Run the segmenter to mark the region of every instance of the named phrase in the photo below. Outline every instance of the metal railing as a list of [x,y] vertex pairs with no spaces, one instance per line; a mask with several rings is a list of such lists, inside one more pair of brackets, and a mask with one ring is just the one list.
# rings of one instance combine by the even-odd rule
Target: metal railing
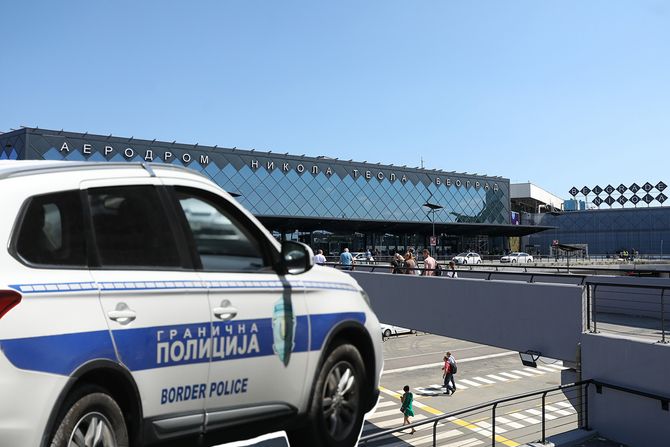
[[[586,277],[595,274],[604,274],[622,276],[647,276],[661,273],[670,274],[670,267],[649,269],[641,265],[632,265],[622,269],[620,265],[606,266],[582,266],[519,264],[461,264],[457,265],[456,272],[497,273],[508,273],[512,274],[527,273],[533,273],[574,278],[576,276]],[[355,263],[352,269],[359,271],[391,273],[392,267],[389,263],[375,261],[367,263]],[[341,269],[347,267],[338,262],[327,262],[325,265]],[[440,266],[443,271],[447,270],[447,265],[440,261]],[[420,272],[427,269],[417,266],[415,270]]]
[[[666,302],[670,293],[670,282],[663,284],[630,284],[618,282],[607,282],[590,278],[585,281],[587,296],[586,316],[587,330],[592,333],[604,332],[640,336],[656,339],[660,343],[668,343],[668,327],[670,323],[670,317],[666,308]],[[635,293],[630,293],[631,289],[635,289]]]
[[[429,418],[407,425],[379,431],[360,437],[359,445],[369,447],[373,445],[384,445],[383,440],[405,430],[421,428],[432,423],[432,447],[437,446],[442,434],[449,436],[449,442],[464,441],[475,433],[490,438],[491,446],[508,445],[512,442],[520,444],[534,442],[546,443],[548,437],[578,428],[589,430],[589,387],[594,386],[598,395],[605,388],[660,401],[662,410],[667,411],[670,398],[659,395],[610,384],[590,379],[535,392],[527,393],[477,405]],[[531,423],[530,427],[515,423],[516,419]],[[464,429],[466,433],[458,434],[456,428]],[[533,417],[524,417],[521,412],[530,413]]]

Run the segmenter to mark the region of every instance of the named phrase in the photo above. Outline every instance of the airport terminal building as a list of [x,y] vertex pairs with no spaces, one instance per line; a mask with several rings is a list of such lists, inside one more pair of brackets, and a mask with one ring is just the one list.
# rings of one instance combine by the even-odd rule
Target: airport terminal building
[[336,253],[346,246],[355,251],[373,248],[384,254],[409,247],[429,247],[433,233],[438,256],[472,249],[484,254],[500,253],[509,247],[509,239],[541,231],[546,228],[536,225],[520,225],[518,213],[512,213],[510,201],[510,182],[507,178],[398,166],[388,164],[347,161],[326,157],[310,157],[259,151],[182,144],[170,142],[30,128],[23,128],[0,135],[0,159],[164,163],[179,164],[198,171],[232,194],[279,237],[294,237],[328,253]]

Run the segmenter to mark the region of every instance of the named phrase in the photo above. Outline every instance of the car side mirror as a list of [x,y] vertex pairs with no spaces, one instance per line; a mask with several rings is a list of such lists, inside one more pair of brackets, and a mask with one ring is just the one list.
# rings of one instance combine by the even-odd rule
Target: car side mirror
[[300,274],[310,270],[313,266],[313,253],[311,248],[305,244],[293,241],[283,241],[281,247],[281,254],[283,270],[286,273],[294,275]]

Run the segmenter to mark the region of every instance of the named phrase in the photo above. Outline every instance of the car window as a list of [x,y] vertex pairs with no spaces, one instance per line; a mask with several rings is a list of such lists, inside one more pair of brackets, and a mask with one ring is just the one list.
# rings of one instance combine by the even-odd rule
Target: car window
[[88,190],[88,194],[93,230],[101,266],[162,268],[167,267],[181,267],[182,262],[177,248],[175,236],[171,230],[162,202],[155,187],[148,185],[96,188]]
[[249,230],[229,213],[223,200],[192,190],[177,188],[177,198],[188,224],[196,250],[204,270],[226,271],[258,271],[266,266],[259,243]]
[[78,191],[70,191],[33,197],[30,201],[23,216],[16,244],[16,252],[21,258],[33,264],[59,266],[86,266],[86,248],[83,227],[83,217],[81,204]]

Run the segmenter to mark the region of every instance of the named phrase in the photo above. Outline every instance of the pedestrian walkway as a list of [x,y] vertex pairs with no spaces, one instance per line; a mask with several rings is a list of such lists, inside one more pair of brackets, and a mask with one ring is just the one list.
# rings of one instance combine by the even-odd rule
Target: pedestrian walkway
[[[436,439],[441,447],[472,447],[491,444],[492,426],[487,420],[471,420],[467,417],[451,417],[439,422],[436,433]],[[522,444],[515,440],[511,433],[523,429],[535,429],[541,422],[542,409],[532,408],[519,408],[500,413],[496,418],[496,441],[501,445],[516,447]],[[380,388],[381,394],[375,412],[368,417],[363,429],[363,436],[384,430],[402,426],[402,415],[399,410],[401,390],[395,391]],[[433,445],[433,423],[416,427],[417,433],[409,435],[409,429],[396,433],[389,437],[371,441],[366,445],[370,447],[402,447],[413,446],[420,447]],[[545,407],[545,417],[549,421],[568,416],[576,416],[576,412],[570,403],[561,401],[549,403]],[[414,399],[415,416],[411,422],[416,422],[445,413]]]
[[[458,392],[472,388],[476,388],[532,377],[540,376],[549,373],[553,373],[568,369],[560,364],[556,363],[539,366],[535,368],[526,367],[518,369],[481,376],[470,377],[461,379],[457,373],[455,379]],[[444,393],[444,388],[442,384],[433,384],[423,387],[415,387],[414,389],[416,396],[434,396]]]

